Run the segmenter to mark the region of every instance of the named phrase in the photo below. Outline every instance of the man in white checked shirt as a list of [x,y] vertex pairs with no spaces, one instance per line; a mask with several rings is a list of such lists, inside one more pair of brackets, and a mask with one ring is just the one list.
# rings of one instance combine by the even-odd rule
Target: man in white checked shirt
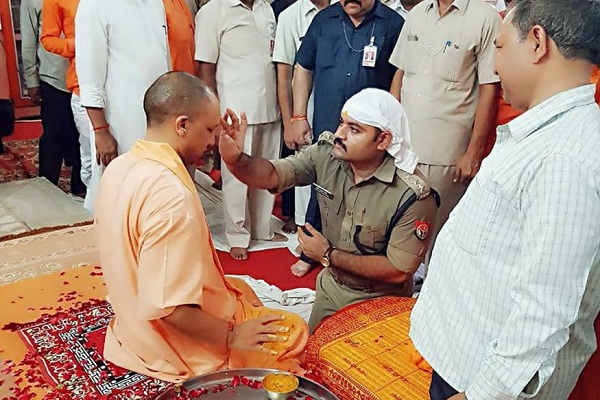
[[592,62],[598,62],[600,46],[600,0],[517,0],[503,23],[496,43],[497,51],[496,66],[505,94],[512,106],[526,111],[523,115],[498,129],[498,139],[495,147],[439,235],[423,290],[412,314],[411,336],[417,348],[435,370],[430,390],[432,400],[448,399],[491,400],[520,399],[565,400],[571,392],[582,370],[597,346],[593,325],[600,308],[600,111],[594,101],[594,86],[588,84]]

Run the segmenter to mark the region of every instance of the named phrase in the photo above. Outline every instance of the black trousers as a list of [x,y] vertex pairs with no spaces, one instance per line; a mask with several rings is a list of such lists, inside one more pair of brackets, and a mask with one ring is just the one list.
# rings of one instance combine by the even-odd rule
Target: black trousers
[[[317,197],[318,195],[313,187],[311,187],[311,196],[308,205],[305,220],[305,222],[309,223],[318,231],[322,233],[322,224],[320,210],[318,203]],[[305,262],[314,266],[319,264],[319,262],[311,259],[302,252],[300,256],[300,259]],[[312,236],[307,230],[303,231],[310,236]]]
[[[282,200],[282,215],[285,217],[295,218],[295,193],[294,188],[290,188],[281,194]],[[281,157],[284,158],[296,153],[292,150],[290,150],[283,142],[281,153]]]
[[2,137],[11,135],[13,133],[15,124],[15,116],[14,107],[11,99],[0,99],[0,154],[3,154],[5,149],[2,141]]
[[446,400],[450,397],[460,393],[452,387],[439,375],[434,371],[433,372],[432,379],[429,391],[431,400]]
[[[307,209],[305,218],[305,222],[309,223],[318,231],[322,233],[322,224],[320,210],[318,203],[316,190],[311,185],[311,194]],[[319,262],[309,258],[302,252],[300,256],[300,259],[305,262],[314,266],[319,264]],[[318,141],[318,136],[313,135],[313,144]],[[307,230],[303,231],[310,236],[312,236]]]
[[60,90],[42,81],[40,85],[41,105],[41,115],[43,131],[39,144],[39,176],[44,177],[56,185],[58,181],[62,167],[63,161],[71,164],[72,168],[70,187],[71,192],[75,194],[85,193],[86,188],[81,179],[80,173],[81,167],[81,161],[79,147],[79,134],[76,127],[71,107],[71,94]]

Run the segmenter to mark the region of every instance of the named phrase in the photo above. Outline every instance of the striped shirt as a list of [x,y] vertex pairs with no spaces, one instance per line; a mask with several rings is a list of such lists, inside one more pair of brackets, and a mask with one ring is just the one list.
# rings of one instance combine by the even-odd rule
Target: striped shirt
[[566,399],[584,366],[596,348],[593,324],[600,309],[600,111],[594,101],[594,86],[588,85],[560,93],[536,106],[506,125],[499,127],[497,144],[439,235],[423,290],[412,314],[411,336],[417,348],[437,372],[456,390],[465,391],[469,400],[532,398],[545,400]]

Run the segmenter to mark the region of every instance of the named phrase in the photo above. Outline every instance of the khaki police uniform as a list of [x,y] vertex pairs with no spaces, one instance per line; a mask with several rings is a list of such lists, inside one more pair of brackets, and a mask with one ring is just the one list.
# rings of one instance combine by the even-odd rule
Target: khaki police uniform
[[[419,267],[427,251],[430,239],[428,234],[417,236],[417,226],[431,226],[435,219],[436,204],[428,186],[418,171],[413,176],[397,169],[394,164],[394,158],[388,155],[377,171],[369,178],[355,185],[350,163],[333,158],[331,154],[334,136],[330,131],[321,135],[317,144],[310,146],[296,155],[285,159],[272,161],[279,176],[279,186],[276,191],[281,192],[293,186],[306,186],[314,183],[322,218],[323,234],[339,251],[361,255],[354,241],[357,226],[361,227],[357,238],[362,246],[377,250],[383,248],[386,237],[386,231],[397,209],[414,193],[418,199],[408,209],[392,230],[386,252],[380,255],[386,256],[391,264],[399,270],[411,274]],[[335,265],[323,270],[318,276],[316,301],[309,324],[312,329],[325,317],[345,306],[361,300],[388,295],[407,296],[412,295],[412,278],[401,284],[393,284],[364,278],[345,271]]]
[[408,117],[411,134],[411,144],[420,161],[419,169],[441,196],[441,206],[438,213],[434,235],[443,225],[454,207],[467,189],[467,185],[453,182],[454,167],[459,158],[465,154],[471,138],[478,98],[479,85],[499,82],[494,69],[495,50],[494,41],[500,26],[500,18],[496,11],[481,0],[456,0],[441,17],[436,0],[427,0],[413,7],[389,61],[404,73],[401,92],[401,101]]

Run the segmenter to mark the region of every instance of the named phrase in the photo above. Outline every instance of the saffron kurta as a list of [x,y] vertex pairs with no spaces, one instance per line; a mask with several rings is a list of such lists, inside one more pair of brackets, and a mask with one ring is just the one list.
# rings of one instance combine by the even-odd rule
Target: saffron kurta
[[184,335],[162,320],[180,305],[198,305],[206,312],[225,321],[237,323],[275,311],[251,305],[254,298],[241,293],[251,291],[248,287],[239,290],[226,280],[213,245],[198,194],[188,173],[175,151],[169,145],[139,140],[131,151],[114,160],[107,168],[102,179],[96,206],[96,220],[101,263],[111,302],[116,316],[106,332],[105,357],[119,366],[164,380],[178,382],[195,375],[232,367],[267,367],[296,371],[300,370],[296,357],[302,352],[308,336],[306,324],[299,316],[286,313],[286,326],[294,325],[287,342],[269,346],[280,352],[277,357],[258,352],[233,352],[230,358],[221,344],[199,342]]

